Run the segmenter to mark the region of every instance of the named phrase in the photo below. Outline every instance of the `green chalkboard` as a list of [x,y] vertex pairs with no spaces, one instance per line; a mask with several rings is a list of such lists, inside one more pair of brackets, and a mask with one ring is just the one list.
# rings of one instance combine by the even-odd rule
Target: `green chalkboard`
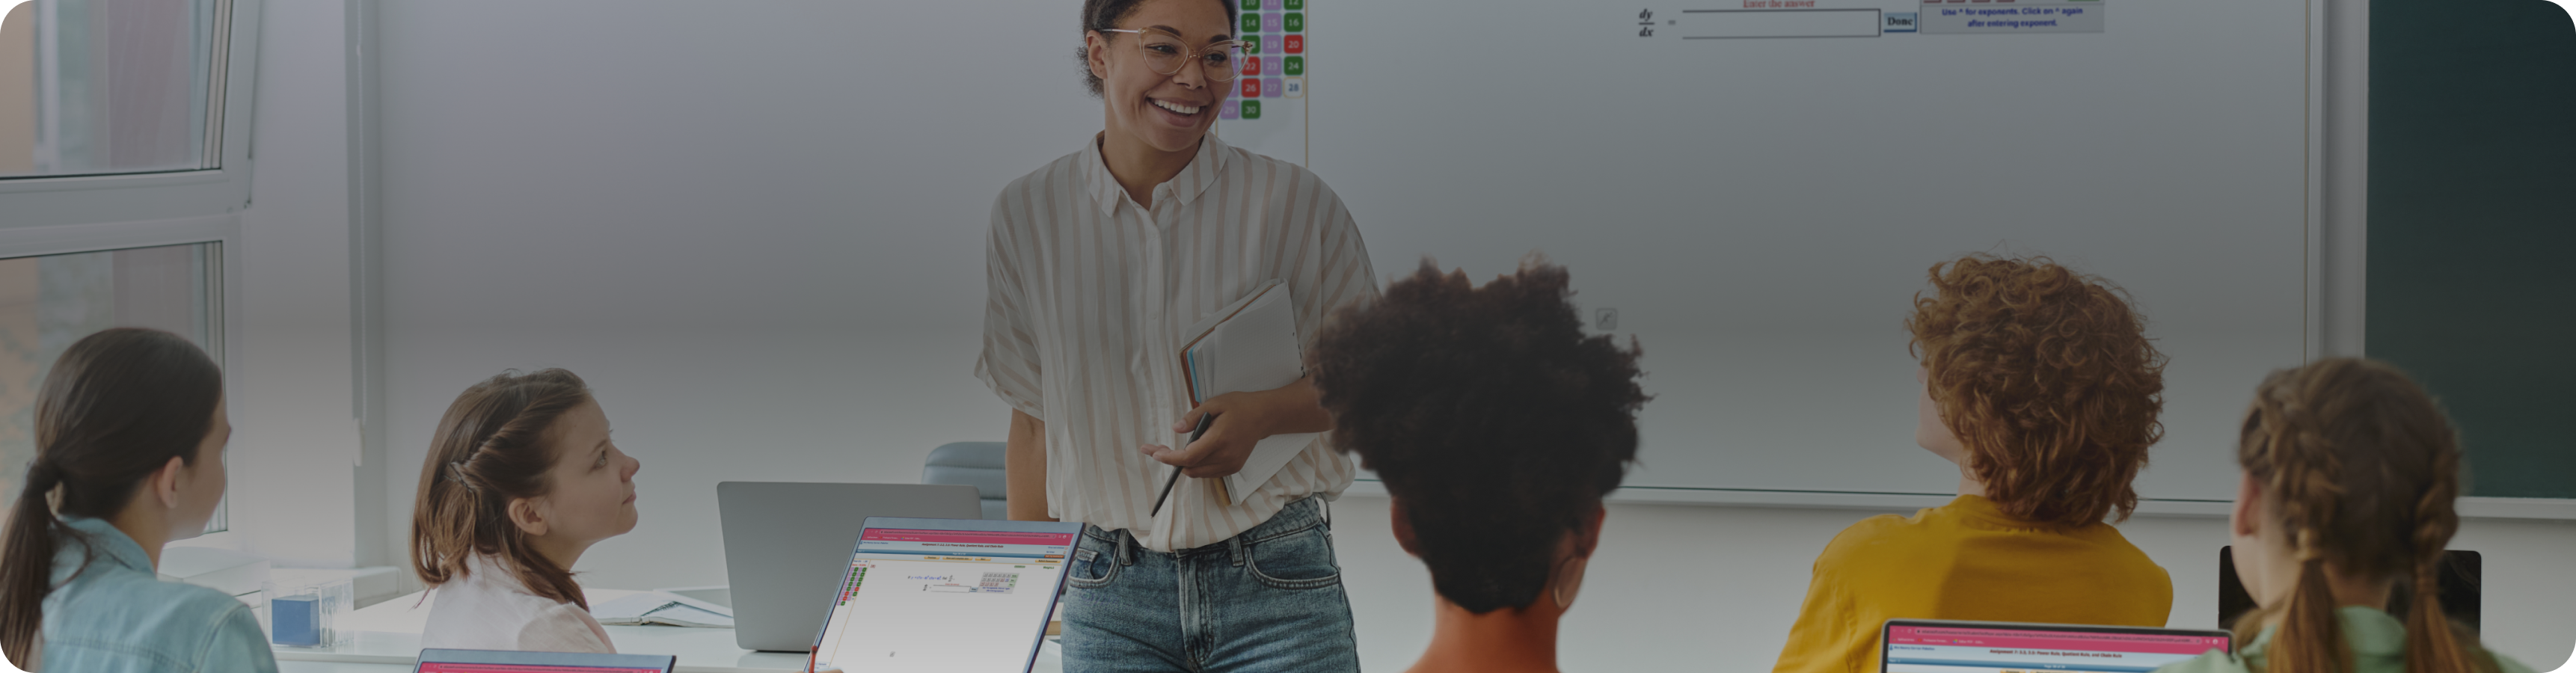
[[2470,463],[2471,496],[2576,498],[2576,29],[2565,12],[2545,0],[2370,0],[2370,100],[2366,351],[2408,370],[2439,397],[2460,426]]

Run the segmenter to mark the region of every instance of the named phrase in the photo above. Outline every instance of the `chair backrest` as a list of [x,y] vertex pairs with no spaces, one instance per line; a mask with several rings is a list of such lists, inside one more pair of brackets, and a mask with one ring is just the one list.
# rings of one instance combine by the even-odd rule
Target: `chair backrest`
[[1007,489],[1004,466],[1006,444],[1002,442],[954,442],[937,447],[928,456],[921,481],[925,484],[967,485],[977,487],[984,519],[999,520],[1007,518]]

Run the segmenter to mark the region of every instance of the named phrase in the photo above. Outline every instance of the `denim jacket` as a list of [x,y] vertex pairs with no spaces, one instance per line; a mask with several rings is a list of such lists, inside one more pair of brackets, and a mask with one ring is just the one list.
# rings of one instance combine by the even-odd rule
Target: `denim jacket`
[[39,672],[95,673],[223,672],[274,673],[278,668],[251,607],[212,588],[159,580],[143,548],[104,519],[65,516],[66,526],[87,536],[89,545],[61,536],[52,574],[56,587],[42,602],[42,624],[36,658]]

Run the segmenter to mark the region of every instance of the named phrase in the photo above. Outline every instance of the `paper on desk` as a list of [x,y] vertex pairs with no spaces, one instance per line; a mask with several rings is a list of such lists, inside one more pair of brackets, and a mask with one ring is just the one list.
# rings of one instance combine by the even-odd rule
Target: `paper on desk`
[[661,625],[702,628],[732,628],[734,624],[730,611],[722,606],[666,592],[644,591],[592,604],[590,610],[593,617],[603,625]]

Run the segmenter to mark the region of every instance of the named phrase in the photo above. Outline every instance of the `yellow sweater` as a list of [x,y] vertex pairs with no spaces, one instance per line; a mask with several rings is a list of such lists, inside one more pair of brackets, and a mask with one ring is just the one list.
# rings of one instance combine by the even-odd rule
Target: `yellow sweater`
[[1944,619],[2164,627],[2171,607],[2172,587],[2169,575],[2108,524],[2098,523],[2074,529],[2047,528],[2014,519],[1983,497],[1962,495],[1947,505],[1921,510],[1911,517],[1884,515],[1866,519],[1841,532],[1815,561],[1811,585],[1774,673],[1877,673],[1880,627],[1888,619]]

